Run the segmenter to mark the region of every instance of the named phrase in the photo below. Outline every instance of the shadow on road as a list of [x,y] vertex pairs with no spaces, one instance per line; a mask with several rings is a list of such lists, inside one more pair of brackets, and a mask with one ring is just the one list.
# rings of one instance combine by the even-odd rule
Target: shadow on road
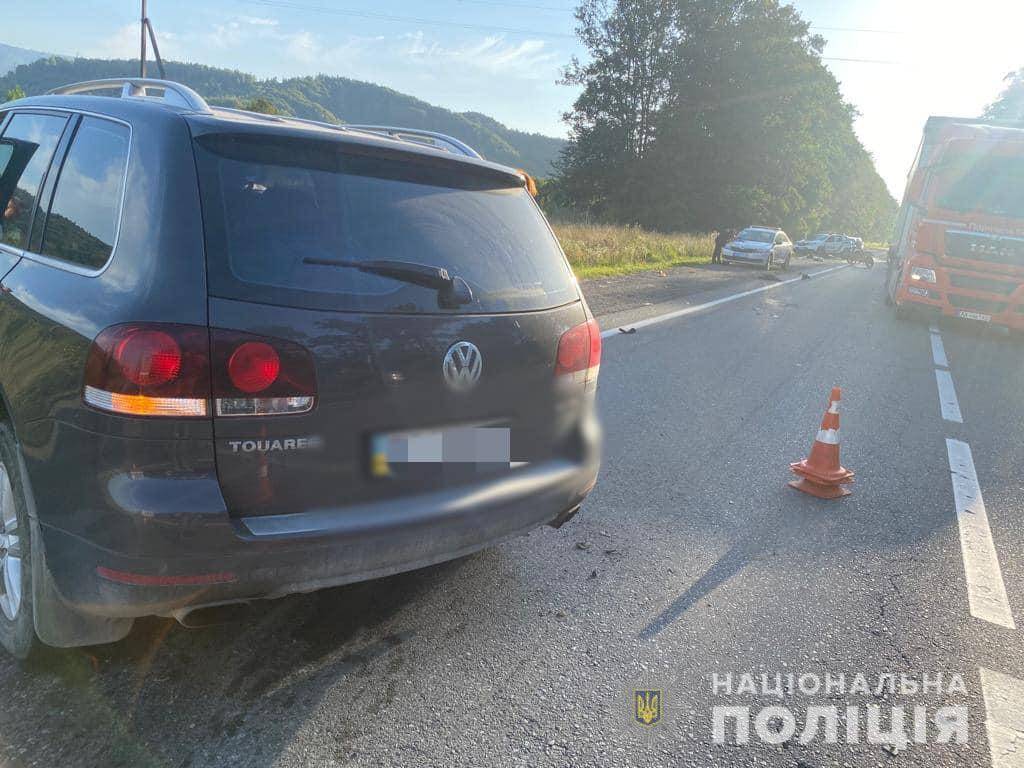
[[[403,644],[417,633],[396,627],[395,614],[433,590],[444,589],[468,560],[464,559],[398,576],[254,605],[248,621],[189,631],[170,619],[141,619],[128,638],[118,644],[71,650],[48,649],[24,666],[7,661],[0,666],[0,686],[11,694],[0,714],[0,763],[7,767],[63,765],[148,766],[271,765],[330,688],[378,661],[387,665],[385,679],[394,681],[403,663]],[[346,723],[371,721],[375,713],[364,706],[358,717],[344,718],[330,735],[342,760],[346,741],[355,734],[345,732]],[[379,689],[368,707],[385,709],[392,695],[388,683],[362,683]]]
[[749,546],[745,541],[738,541],[731,546],[713,565],[678,598],[641,631],[638,637],[642,640],[651,640],[682,616],[692,605],[712,592],[719,586],[741,571],[751,558]]

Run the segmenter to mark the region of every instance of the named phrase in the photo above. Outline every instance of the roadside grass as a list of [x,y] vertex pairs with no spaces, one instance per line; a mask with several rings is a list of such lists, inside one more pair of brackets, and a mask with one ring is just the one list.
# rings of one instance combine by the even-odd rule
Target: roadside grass
[[679,266],[709,263],[713,249],[713,238],[710,234],[658,233],[635,227],[572,223],[553,223],[553,227],[578,278],[605,277]]

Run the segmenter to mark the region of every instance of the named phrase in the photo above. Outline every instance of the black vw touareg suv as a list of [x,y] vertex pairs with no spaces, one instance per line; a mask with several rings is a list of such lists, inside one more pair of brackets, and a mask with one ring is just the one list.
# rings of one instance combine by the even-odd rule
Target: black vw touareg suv
[[593,406],[601,349],[600,335],[562,251],[530,193],[526,174],[481,159],[474,151],[449,137],[399,129],[337,126],[211,107],[187,87],[164,81],[127,79],[82,83],[0,106],[0,641],[14,656],[25,657],[38,642],[67,647],[116,641],[143,615],[185,616],[197,608],[278,596],[396,573],[461,556],[545,524],[558,526],[574,514],[597,479],[599,441]]

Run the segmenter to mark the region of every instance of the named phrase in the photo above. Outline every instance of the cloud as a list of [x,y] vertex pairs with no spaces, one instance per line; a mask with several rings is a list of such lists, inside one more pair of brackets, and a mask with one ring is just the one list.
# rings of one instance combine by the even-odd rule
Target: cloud
[[256,26],[273,27],[278,26],[279,22],[275,19],[249,16],[243,16],[238,19],[240,21],[251,26]]
[[[140,26],[136,23],[124,25],[108,36],[99,39],[92,46],[85,49],[82,53],[87,56],[101,58],[137,58],[139,54],[140,38]],[[166,55],[162,49],[162,55]]]
[[548,49],[546,43],[539,40],[527,40],[517,43],[509,43],[501,36],[488,36],[476,42],[454,46],[447,46],[435,41],[428,41],[423,31],[403,36],[405,43],[399,53],[417,60],[419,65],[437,69],[446,69],[453,65],[489,74],[504,74],[530,78],[540,77],[549,78],[552,67],[557,66],[558,54]]
[[[228,16],[219,9],[210,9],[177,23],[156,23],[163,59],[195,62],[241,70],[266,79],[325,74],[378,83],[452,109],[484,112],[524,130],[560,132],[559,116],[563,100],[555,84],[568,53],[548,41],[491,34],[474,35],[468,32],[449,34],[433,30],[360,34],[343,30],[331,35],[331,27],[299,24],[289,16]],[[139,45],[138,24],[133,22],[97,42],[81,55],[109,58],[137,58]]]

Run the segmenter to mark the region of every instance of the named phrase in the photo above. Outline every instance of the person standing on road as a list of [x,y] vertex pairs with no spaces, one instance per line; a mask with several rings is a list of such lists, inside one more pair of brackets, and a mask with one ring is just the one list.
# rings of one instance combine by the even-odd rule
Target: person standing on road
[[712,264],[721,264],[722,262],[721,257],[723,248],[730,241],[730,233],[726,230],[722,230],[715,233],[714,249],[711,261]]

